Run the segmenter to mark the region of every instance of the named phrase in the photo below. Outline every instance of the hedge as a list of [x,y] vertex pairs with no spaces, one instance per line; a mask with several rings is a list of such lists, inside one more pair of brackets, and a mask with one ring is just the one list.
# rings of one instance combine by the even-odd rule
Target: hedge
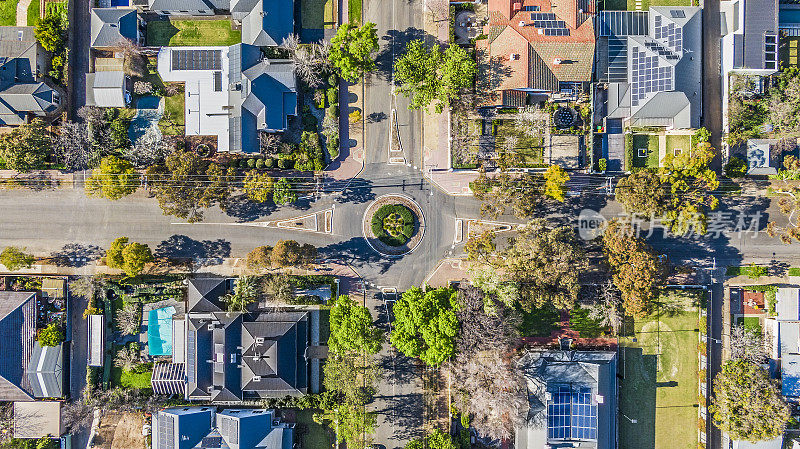
[[[398,204],[389,204],[380,207],[373,215],[371,222],[371,228],[373,233],[379,240],[388,245],[393,246],[400,246],[406,243],[414,233],[415,219],[413,212],[405,206]],[[400,236],[394,237],[386,232],[383,225],[385,218],[394,213],[399,214],[404,223]]]

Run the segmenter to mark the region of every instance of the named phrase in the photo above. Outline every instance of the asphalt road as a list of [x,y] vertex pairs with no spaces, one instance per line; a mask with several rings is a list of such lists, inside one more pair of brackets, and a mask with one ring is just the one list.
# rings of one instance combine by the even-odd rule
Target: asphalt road
[[[703,1],[702,21],[703,25],[703,65],[702,69],[703,75],[703,90],[702,94],[703,124],[711,133],[710,142],[713,148],[721,149],[722,123],[722,101],[720,41],[721,32],[720,13],[720,6],[719,1]],[[722,169],[722,158],[718,156],[712,162],[711,167],[718,171]]]

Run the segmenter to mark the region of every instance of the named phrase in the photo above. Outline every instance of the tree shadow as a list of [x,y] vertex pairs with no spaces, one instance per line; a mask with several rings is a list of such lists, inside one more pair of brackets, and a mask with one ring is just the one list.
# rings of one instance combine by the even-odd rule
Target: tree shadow
[[357,266],[368,264],[372,267],[376,266],[380,267],[380,274],[384,274],[394,263],[395,259],[388,259],[369,247],[366,241],[363,237],[355,237],[348,240],[318,248],[318,256],[323,259],[329,258],[347,261]]
[[225,214],[235,218],[240,222],[252,221],[268,215],[275,211],[278,207],[272,202],[260,203],[250,200],[245,194],[232,197],[226,206]]
[[356,178],[351,181],[349,186],[345,189],[342,192],[335,200],[339,203],[362,203],[373,200],[376,196],[372,189],[372,181]]
[[201,241],[193,239],[185,235],[180,235],[176,234],[161,242],[156,249],[154,254],[157,258],[176,259],[182,259],[205,260],[205,262],[200,261],[200,265],[212,264],[212,260],[220,260],[229,257],[231,252],[231,243],[222,239]]
[[428,42],[431,36],[420,29],[414,27],[410,27],[405,30],[388,30],[386,34],[380,38],[386,43],[376,56],[376,68],[375,73],[380,79],[391,82],[394,63],[398,56],[405,52],[406,45],[413,40],[422,39]]
[[50,257],[54,265],[65,267],[81,267],[85,266],[90,262],[99,258],[103,255],[102,249],[95,245],[85,245],[74,243],[64,245],[59,251],[51,253]]
[[396,429],[395,433],[390,436],[390,439],[414,439],[424,436],[423,421],[423,395],[420,393],[411,393],[409,394],[399,394],[391,396],[375,396],[382,406],[378,408],[377,412],[385,417],[388,422],[392,423]]
[[394,356],[388,355],[380,356],[378,360],[379,367],[381,368],[384,382],[399,384],[407,384],[420,377],[414,364],[414,360],[398,352]]
[[382,112],[375,112],[368,114],[366,118],[367,123],[378,123],[383,121],[387,119],[388,117],[386,113]]

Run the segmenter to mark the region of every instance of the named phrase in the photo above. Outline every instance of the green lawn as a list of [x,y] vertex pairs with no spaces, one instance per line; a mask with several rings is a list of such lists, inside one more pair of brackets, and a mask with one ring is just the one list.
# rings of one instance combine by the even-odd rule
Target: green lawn
[[146,38],[147,46],[226,46],[241,43],[241,31],[232,29],[230,20],[224,19],[222,20],[185,20],[151,21],[147,23]]
[[591,319],[588,315],[590,310],[586,308],[575,308],[570,313],[570,324],[572,329],[579,332],[581,337],[586,338],[596,338],[607,334],[609,330],[607,326],[602,326],[598,321]]
[[738,317],[737,324],[742,325],[746,328],[760,335],[762,332],[762,328],[759,317],[750,316],[748,317]]
[[301,19],[302,27],[306,29],[313,29],[334,28],[336,20],[334,14],[334,0],[302,0],[301,5]]
[[4,0],[0,2],[0,26],[16,26],[16,9],[18,0]]
[[[619,408],[621,415],[619,421],[620,449],[640,449],[644,448],[667,449],[697,449],[698,395],[698,311],[684,311],[670,316],[654,315],[634,322],[636,342],[630,337],[621,337],[620,342],[623,377],[620,381]],[[636,424],[631,423],[630,419],[637,420]]]
[[163,134],[168,135],[183,135],[185,132],[185,93],[179,93],[170,97],[164,97],[165,104],[164,107],[164,114],[159,122],[159,126]]
[[560,315],[558,311],[551,306],[546,306],[539,309],[534,309],[530,312],[519,310],[522,316],[522,322],[520,326],[520,333],[526,337],[546,337],[550,336],[552,331],[558,329],[560,325]]
[[791,276],[800,276],[800,267],[793,267],[788,270],[788,275]]
[[35,26],[38,24],[40,16],[40,1],[31,1],[27,11],[27,26]]
[[330,433],[327,427],[316,423],[313,419],[314,410],[299,410],[295,413],[298,426],[302,426],[304,431],[299,433],[301,441],[300,447],[304,449],[331,449],[333,442],[330,437]]
[[[639,167],[658,168],[659,164],[659,135],[641,134],[634,134],[633,139],[633,152],[634,158],[633,163],[633,167]],[[639,148],[647,148],[647,152],[645,157],[639,157]]]
[[320,328],[319,332],[320,344],[326,345],[330,335],[330,325],[329,321],[330,317],[330,309],[320,309],[319,313],[320,315]]
[[353,23],[357,25],[361,25],[362,7],[362,0],[348,0],[348,15],[350,23]]
[[731,266],[727,267],[726,272],[726,276],[747,276],[754,279],[757,279],[762,276],[766,276],[768,271],[768,267],[764,266]]
[[680,149],[684,152],[689,151],[691,147],[691,135],[666,135],[666,148],[667,154],[674,154],[674,149]]
[[[495,147],[498,154],[507,158],[505,162],[508,167],[532,167],[543,163],[543,155],[544,151],[542,138],[529,136],[519,131],[515,125],[514,120],[508,119],[502,119],[497,121],[495,136]],[[505,144],[507,138],[512,136],[517,138],[513,153],[508,153]]]

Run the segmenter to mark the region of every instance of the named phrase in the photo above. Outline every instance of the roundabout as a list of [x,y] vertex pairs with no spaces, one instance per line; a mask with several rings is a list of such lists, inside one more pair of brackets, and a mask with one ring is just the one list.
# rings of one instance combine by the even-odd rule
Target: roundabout
[[395,194],[388,194],[377,198],[365,210],[362,223],[362,229],[363,235],[369,246],[378,253],[388,257],[401,257],[414,251],[422,240],[425,228],[424,215],[420,206],[411,198],[405,195]]

